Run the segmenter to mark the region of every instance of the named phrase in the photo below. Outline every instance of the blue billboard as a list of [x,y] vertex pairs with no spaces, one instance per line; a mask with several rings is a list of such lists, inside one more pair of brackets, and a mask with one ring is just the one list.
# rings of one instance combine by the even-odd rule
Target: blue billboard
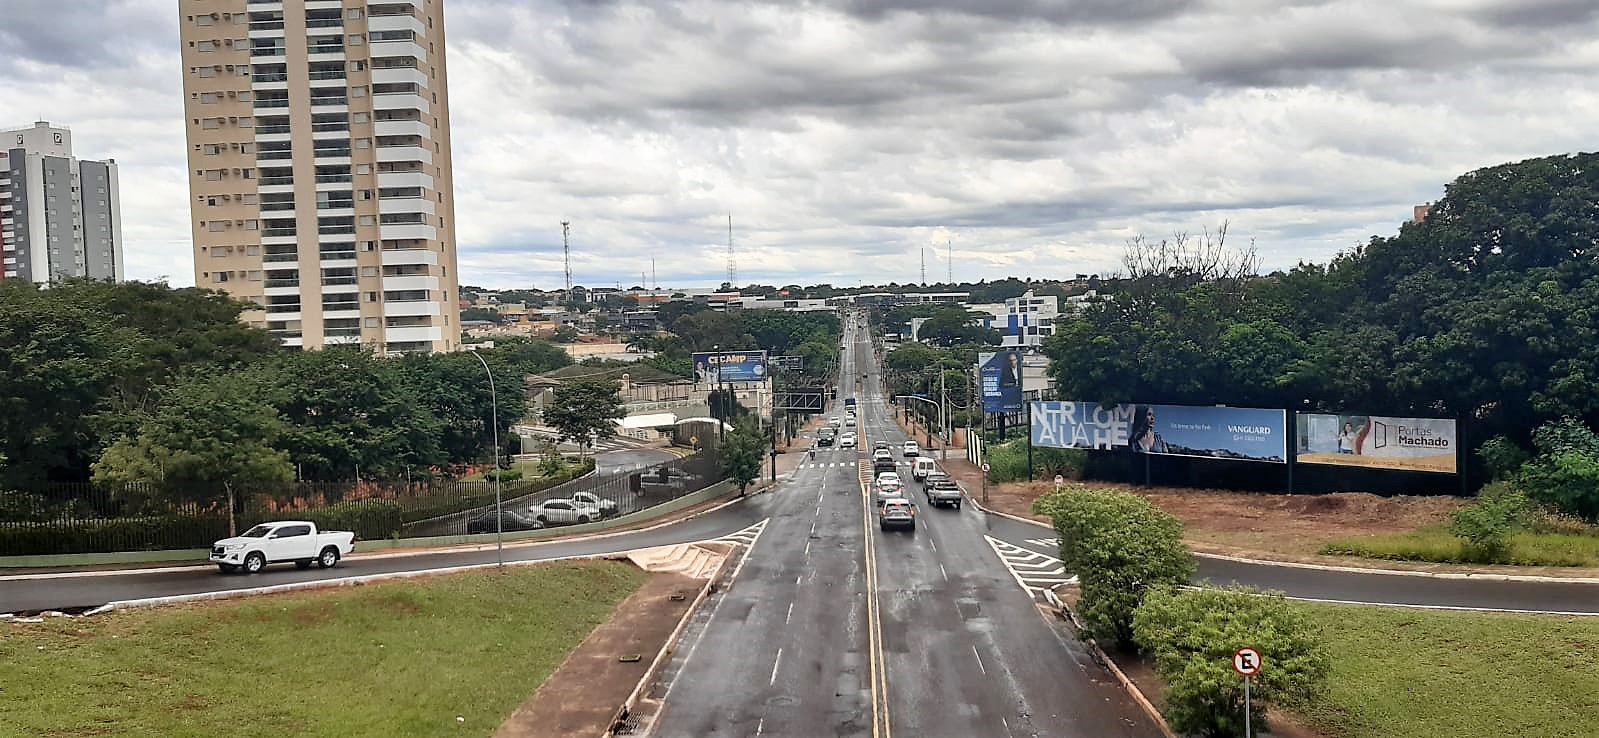
[[768,378],[767,356],[765,351],[728,351],[726,352],[709,352],[692,354],[692,361],[697,382],[711,384],[722,382],[761,382]]
[[1287,463],[1287,427],[1285,410],[1229,407],[1128,404],[1112,405],[1076,402],[1033,402],[1031,408],[1031,443],[1040,447],[1123,450],[1153,454]]
[[1021,412],[1023,403],[1021,354],[1017,351],[1006,350],[992,353],[979,354],[978,371],[984,413]]

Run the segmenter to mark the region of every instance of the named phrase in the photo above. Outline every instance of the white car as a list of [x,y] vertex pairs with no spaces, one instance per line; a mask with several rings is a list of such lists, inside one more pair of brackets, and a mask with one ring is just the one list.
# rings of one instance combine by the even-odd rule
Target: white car
[[918,443],[913,440],[906,440],[902,446],[902,454],[907,457],[914,457],[919,455],[920,449]]
[[529,507],[529,515],[545,526],[554,525],[579,524],[599,520],[602,516],[600,509],[576,501],[572,499],[554,498]]
[[846,432],[840,436],[839,441],[840,448],[856,448],[857,442],[856,434],[852,432]]
[[354,549],[355,533],[343,531],[318,531],[315,524],[307,521],[281,521],[256,525],[238,536],[215,541],[208,559],[224,573],[231,573],[241,569],[250,574],[261,572],[268,564],[293,561],[300,569],[307,569],[314,563],[323,568],[331,568]]
[[856,418],[853,413],[846,418],[844,422],[846,427],[855,427],[857,423],[856,422]]
[[892,461],[892,454],[887,448],[880,448],[873,451],[873,462],[882,461]]
[[903,482],[896,471],[885,471],[878,474],[875,481],[879,486],[890,484],[902,487]]
[[590,506],[599,510],[604,517],[618,513],[618,503],[614,500],[601,498],[589,492],[577,492],[572,495],[571,499],[576,502]]

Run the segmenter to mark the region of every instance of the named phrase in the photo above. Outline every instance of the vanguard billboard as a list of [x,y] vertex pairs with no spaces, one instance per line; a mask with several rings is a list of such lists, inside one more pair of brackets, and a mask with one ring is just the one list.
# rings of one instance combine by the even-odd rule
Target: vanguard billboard
[[758,382],[768,379],[767,357],[765,351],[731,351],[727,352],[692,353],[692,361],[697,382],[705,383],[730,382]]
[[987,413],[1018,412],[1022,410],[1022,373],[1021,354],[1015,350],[980,354],[978,363],[983,411]]
[[1111,450],[1127,449],[1152,454],[1287,463],[1286,413],[1282,410],[1248,408],[1129,404],[1104,406],[1098,403],[1066,402],[1033,402],[1031,436],[1035,446]]
[[1297,461],[1312,464],[1346,465],[1386,469],[1448,473],[1457,473],[1458,445],[1455,420],[1449,419],[1404,418],[1359,415],[1299,414],[1297,418],[1298,434]]

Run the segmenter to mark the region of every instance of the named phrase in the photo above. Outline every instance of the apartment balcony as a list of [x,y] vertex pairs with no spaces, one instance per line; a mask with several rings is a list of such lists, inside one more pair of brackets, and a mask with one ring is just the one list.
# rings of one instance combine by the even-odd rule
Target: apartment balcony
[[285,234],[278,234],[268,235],[270,231],[262,231],[261,241],[261,245],[266,246],[289,246],[298,244],[299,236],[292,232]]
[[262,260],[264,264],[296,263],[299,259],[298,253],[268,253],[262,255]]
[[341,9],[343,4],[341,0],[306,0],[305,5],[305,10],[334,9]]
[[289,347],[304,347],[304,342],[301,333],[297,331],[291,332],[273,332],[274,336],[279,337],[283,345]]
[[379,214],[411,213],[420,212],[426,213],[431,216],[435,214],[435,201],[423,198],[391,198],[379,200]]
[[381,240],[406,240],[417,239],[433,241],[438,239],[436,228],[430,225],[416,224],[385,224],[380,226],[379,232]]
[[329,45],[308,48],[308,61],[314,62],[321,61],[345,61],[345,51],[342,45],[335,46]]
[[384,338],[386,342],[434,342],[443,340],[443,326],[408,326],[406,327],[384,328]]
[[351,157],[351,153],[349,149],[337,149],[333,150],[321,150],[313,153],[313,162],[317,165],[351,165],[352,161]]
[[289,142],[291,138],[292,127],[288,125],[273,125],[271,126],[258,126],[254,128],[256,142]]
[[413,146],[381,146],[376,149],[376,161],[381,162],[408,162],[419,161],[425,163],[432,163],[432,151],[419,145]]
[[383,302],[383,316],[390,317],[440,316],[442,311],[440,301],[412,301],[410,302]]
[[368,16],[368,32],[399,31],[410,31],[421,37],[427,37],[427,28],[419,17],[412,15],[390,15]]
[[373,110],[415,110],[425,113],[431,112],[428,101],[419,94],[413,93],[395,93],[391,94],[376,94],[371,97]]
[[[425,9],[425,0],[369,0],[369,7],[378,6],[408,6],[412,8],[415,13],[422,13]],[[383,17],[380,15],[371,15],[369,10],[370,17]]]
[[287,75],[254,75],[251,79],[251,83],[252,89],[258,92],[267,91],[279,91],[288,90]]
[[[358,329],[332,329],[324,333],[323,340],[324,345],[359,345],[362,341],[362,337]],[[355,332],[347,332],[352,330]]]
[[272,109],[288,109],[290,105],[290,101],[285,97],[283,98],[259,98],[253,101],[253,108],[257,110]]
[[419,172],[380,172],[376,175],[378,188],[421,188],[425,190],[433,190],[434,186],[432,176]]
[[332,17],[328,18],[317,18],[307,19],[305,23],[307,29],[318,29],[339,28],[343,28],[343,19],[340,17]]
[[274,21],[264,21],[250,22],[249,27],[248,34],[250,38],[282,38],[284,35],[284,27],[282,19]]
[[274,312],[270,309],[276,306],[268,306],[267,312],[272,321],[298,321],[302,320],[302,315],[299,311],[298,306],[295,306],[295,312]]
[[414,275],[410,276],[386,276],[382,278],[383,291],[410,291],[421,290],[436,291],[440,289],[440,277],[428,275]]
[[349,111],[349,99],[345,96],[331,96],[327,97],[314,97],[310,99],[310,110],[313,114],[322,113],[344,113]]
[[265,284],[270,285],[277,285],[263,287],[263,296],[267,297],[276,296],[296,296],[300,294],[301,287],[298,280],[266,280]]
[[316,179],[315,191],[346,191],[350,190],[353,177],[347,174],[341,175],[318,175]]
[[257,63],[271,61],[275,59],[284,59],[286,56],[286,49],[282,46],[277,46],[273,47],[253,47],[249,50],[252,63]]
[[356,264],[357,255],[355,251],[342,252],[322,252],[319,256],[319,262],[322,267],[330,267],[341,266],[350,267]]
[[429,79],[421,70],[413,67],[394,67],[390,68],[375,68],[370,71],[372,84],[405,83],[413,83],[423,88],[429,87]]
[[384,249],[381,253],[383,266],[423,265],[436,266],[439,261],[439,253],[432,249]]
[[349,122],[329,122],[312,124],[312,139],[326,139],[330,138],[339,139],[349,139],[350,127]]
[[369,44],[369,54],[371,58],[400,57],[414,58],[421,62],[425,62],[428,58],[426,48],[413,41],[378,41]]
[[428,124],[419,120],[393,120],[385,121],[381,120],[373,122],[373,134],[378,137],[401,136],[416,136],[424,138],[431,138],[432,133]]
[[341,319],[360,318],[361,315],[359,307],[359,303],[336,303],[332,305],[325,305],[322,312],[324,320],[333,319]]
[[359,278],[353,275],[345,276],[325,277],[321,278],[322,292],[325,294],[337,294],[349,292],[350,287],[359,284]]

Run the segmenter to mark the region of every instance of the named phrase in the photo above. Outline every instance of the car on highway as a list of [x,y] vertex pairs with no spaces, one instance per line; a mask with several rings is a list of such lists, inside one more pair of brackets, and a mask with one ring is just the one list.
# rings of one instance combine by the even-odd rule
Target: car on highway
[[857,440],[856,434],[852,432],[846,432],[839,437],[839,444],[840,448],[847,448],[851,449],[856,448]]
[[577,492],[572,495],[571,500],[597,508],[603,516],[615,515],[619,510],[618,503],[614,500],[602,498],[590,492]]
[[567,498],[553,498],[531,506],[528,514],[535,520],[544,526],[579,524],[601,519],[602,515],[599,509]]
[[501,521],[502,528],[496,529],[494,510],[487,510],[467,520],[467,533],[471,534],[488,533],[494,533],[498,530],[511,531],[522,531],[542,529],[544,525],[536,520],[513,510],[502,510]]
[[872,447],[874,452],[881,450],[884,451],[888,451],[891,449],[891,445],[886,441],[881,440],[874,442]]
[[918,480],[924,480],[928,474],[937,471],[937,466],[935,461],[930,457],[919,457],[914,460],[911,465],[911,477]]
[[886,448],[875,448],[872,455],[873,463],[884,460],[891,461],[893,460],[892,453]]
[[907,440],[902,445],[902,454],[906,457],[914,457],[919,455],[920,451],[919,444],[913,440]]
[[903,487],[903,481],[899,476],[897,471],[884,471],[875,475],[875,483],[881,486],[885,484],[891,484],[899,487]]
[[218,540],[212,546],[209,560],[217,565],[221,573],[231,573],[242,570],[251,574],[261,572],[268,564],[294,562],[299,569],[308,569],[314,563],[323,568],[331,568],[354,549],[355,533],[346,531],[319,531],[315,523],[304,521],[278,521],[258,524],[238,536]]
[[913,534],[916,526],[916,510],[914,504],[902,497],[884,499],[878,506],[878,516],[881,530],[886,531],[896,528],[906,528]]
[[827,423],[828,427],[835,428],[839,428],[842,424],[842,420],[837,417],[829,418]]
[[821,447],[829,447],[834,445],[838,431],[830,427],[825,427],[818,430],[817,435],[817,445]]
[[943,474],[935,478],[931,478],[924,484],[924,493],[929,503],[935,507],[948,505],[960,510],[963,500],[963,493],[957,482]]
[[845,418],[844,423],[846,427],[855,427],[857,423],[856,422],[856,417],[852,414]]

